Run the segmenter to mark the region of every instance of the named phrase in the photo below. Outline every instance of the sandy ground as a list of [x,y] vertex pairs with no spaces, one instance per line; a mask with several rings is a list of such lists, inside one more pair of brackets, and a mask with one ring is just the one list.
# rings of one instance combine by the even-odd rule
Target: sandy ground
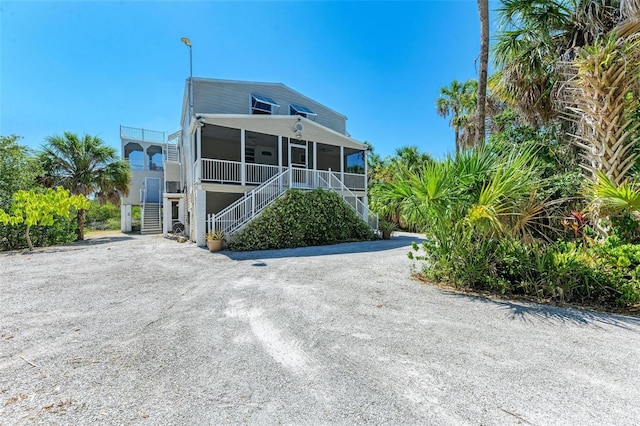
[[640,419],[640,319],[522,303],[496,301],[452,293],[411,280],[408,246],[417,236],[402,235],[391,240],[267,252],[213,254],[190,243],[181,244],[159,237],[101,233],[82,243],[25,252],[0,253],[0,425],[27,424],[430,424],[639,425]]

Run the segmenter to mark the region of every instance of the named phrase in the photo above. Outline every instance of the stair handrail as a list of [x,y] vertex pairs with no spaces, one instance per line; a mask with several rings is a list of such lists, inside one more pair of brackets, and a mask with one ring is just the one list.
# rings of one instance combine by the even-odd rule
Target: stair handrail
[[[221,231],[228,236],[246,223],[258,215],[265,207],[285,193],[289,186],[287,182],[290,169],[288,168],[275,175],[258,186],[247,192],[240,198],[216,214],[210,214],[207,223],[207,231]],[[263,199],[259,199],[265,193]],[[256,198],[260,201],[256,204]]]
[[140,216],[141,224],[140,223],[141,230],[144,226],[144,222],[146,198],[146,188],[144,182],[140,190],[141,206],[141,218]]
[[161,229],[162,227],[162,217],[161,213],[163,201],[162,192],[162,185],[159,185],[158,192],[158,225]]
[[[287,168],[280,173],[272,177],[258,186],[247,192],[240,198],[216,214],[210,214],[207,218],[207,231],[221,231],[228,236],[236,231],[260,214],[266,207],[285,193],[290,186],[292,178],[290,174],[291,168]],[[314,176],[308,188],[322,187],[338,193],[353,210],[376,231],[378,228],[378,216],[370,214],[368,206],[364,203],[331,171],[325,171],[313,170]],[[353,198],[354,204],[353,206],[346,198]]]
[[[325,175],[329,177],[329,182],[321,176],[318,178],[327,185],[329,189],[337,193],[346,201],[346,196],[352,197],[355,201],[355,207],[348,202],[346,203],[355,210],[359,217],[360,217],[366,222],[376,231],[378,230],[378,215],[376,214],[372,216],[369,211],[368,206],[364,203],[346,186],[342,180],[335,176],[333,172],[330,171]],[[334,188],[334,183],[335,183],[338,189]],[[360,211],[361,208],[362,214]]]

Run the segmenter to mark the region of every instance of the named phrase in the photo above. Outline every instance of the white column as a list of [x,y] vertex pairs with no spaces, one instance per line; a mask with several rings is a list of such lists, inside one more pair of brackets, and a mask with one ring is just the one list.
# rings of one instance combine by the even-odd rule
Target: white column
[[195,189],[195,208],[193,214],[195,238],[196,244],[199,246],[205,246],[206,244],[205,238],[206,228],[206,191],[199,189]]
[[165,196],[163,196],[163,236],[166,237],[168,236],[168,230],[172,228],[172,202]]
[[368,188],[368,150],[364,150],[363,154],[364,162],[364,171],[365,169],[364,178],[365,179],[364,184],[365,192],[367,192]]
[[340,179],[343,184],[344,184],[344,147],[342,146],[340,146]]
[[197,139],[196,144],[197,142],[197,150],[198,158],[202,158],[202,151],[201,132],[201,125],[198,125],[196,131]]
[[240,152],[241,160],[241,171],[240,169],[241,177],[241,185],[245,185],[246,183],[246,167],[245,163],[246,141],[246,133],[245,129],[241,129],[241,149],[240,147],[241,153]]
[[313,155],[313,166],[312,164],[313,172],[313,184],[314,188],[317,188],[318,186],[317,164],[317,142],[311,142],[313,145],[313,151],[312,149]]
[[282,173],[283,160],[282,155],[282,137],[280,134],[278,137],[278,161],[279,173]]
[[292,160],[291,152],[291,140],[289,137],[287,147],[288,145],[288,158],[289,178],[289,188],[291,188],[292,187],[293,179]]
[[197,125],[194,137],[196,138],[196,148],[197,154],[194,158],[194,164],[199,165],[195,169],[197,173],[195,177],[194,182],[200,182],[202,178],[202,171],[200,158],[202,158],[201,141],[201,125]]
[[132,228],[131,205],[127,205],[123,204],[121,206],[121,231],[124,232],[131,232]]
[[317,170],[317,142],[312,142],[313,146],[313,169],[316,170]]

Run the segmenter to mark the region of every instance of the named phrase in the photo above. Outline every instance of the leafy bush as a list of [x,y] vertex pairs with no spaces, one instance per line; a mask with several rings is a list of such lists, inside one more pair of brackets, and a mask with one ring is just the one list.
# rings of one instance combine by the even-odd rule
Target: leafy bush
[[247,225],[245,229],[241,231],[229,245],[230,250],[239,251],[259,250],[333,244],[341,242],[371,240],[375,238],[373,231],[342,199],[338,194],[320,189],[311,191],[289,190],[282,199],[277,200],[263,211],[260,216]]
[[115,230],[120,229],[120,208],[110,203],[101,204],[98,200],[92,200],[90,209],[87,211],[86,220],[86,224],[89,229],[106,229]]
[[552,245],[538,244],[527,245],[512,239],[469,240],[467,244],[454,245],[452,251],[446,254],[429,242],[424,242],[421,248],[415,244],[409,258],[425,261],[421,273],[427,278],[450,283],[457,287],[531,296],[541,299],[551,299],[590,305],[626,307],[640,302],[640,245],[624,244],[616,237],[611,237],[603,244],[593,243],[586,249],[580,244],[569,242],[560,242]]
[[[69,218],[55,217],[53,226],[32,226],[30,232],[30,237],[35,247],[43,247],[62,244],[66,244],[75,241],[77,234],[77,224],[74,217]],[[11,250],[27,248],[27,243],[24,236],[25,234],[26,225],[24,223],[16,225],[6,225],[0,224],[0,250]]]
[[633,215],[627,212],[617,215],[613,215],[610,217],[611,227],[611,234],[620,238],[621,241],[628,243],[636,243],[640,242],[640,225]]

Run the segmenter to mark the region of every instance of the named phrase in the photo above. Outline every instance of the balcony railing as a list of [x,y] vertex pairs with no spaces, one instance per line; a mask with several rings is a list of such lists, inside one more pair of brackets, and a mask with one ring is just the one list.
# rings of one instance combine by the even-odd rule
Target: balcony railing
[[123,126],[120,126],[121,139],[127,139],[160,143],[164,143],[166,141],[165,136],[165,132],[158,131],[140,128],[136,128]]
[[[195,162],[195,177],[203,182],[226,184],[243,184],[242,163],[233,161],[201,158]],[[267,181],[278,174],[280,170],[280,166],[261,164],[245,163],[244,183],[250,185],[258,185]],[[294,168],[291,177],[292,186],[304,188],[318,186],[318,176],[323,176],[331,172],[327,171],[307,169]],[[362,191],[366,190],[366,178],[364,174],[347,173],[343,173],[344,179],[344,185],[350,190]],[[332,173],[336,176],[341,176],[340,172],[334,171]],[[288,167],[282,167],[283,171]]]

